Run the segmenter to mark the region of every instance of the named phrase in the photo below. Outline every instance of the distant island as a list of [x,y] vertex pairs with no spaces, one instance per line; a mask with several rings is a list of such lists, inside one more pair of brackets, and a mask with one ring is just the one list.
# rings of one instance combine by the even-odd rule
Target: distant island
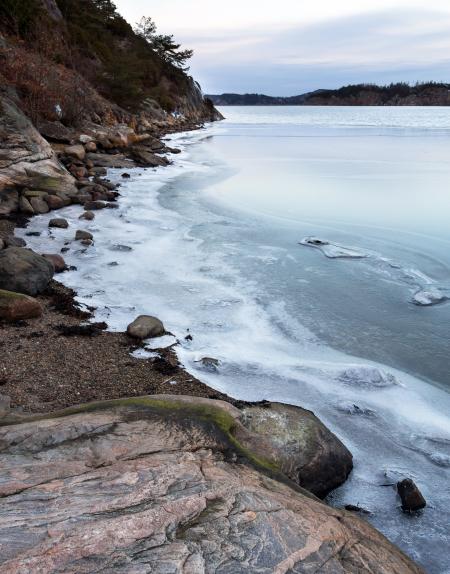
[[433,82],[411,84],[403,83],[394,83],[384,86],[380,86],[373,84],[363,84],[349,85],[336,89],[321,89],[292,97],[276,97],[259,94],[242,94],[226,93],[219,95],[207,95],[214,105],[223,106],[233,105],[246,106],[291,106],[310,105],[357,106],[446,106],[450,105],[450,84]]

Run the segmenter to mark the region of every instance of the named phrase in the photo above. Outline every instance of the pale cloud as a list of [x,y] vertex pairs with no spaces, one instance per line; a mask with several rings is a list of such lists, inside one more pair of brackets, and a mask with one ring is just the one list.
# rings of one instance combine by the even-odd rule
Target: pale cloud
[[139,0],[131,3],[124,0],[117,0],[116,4],[123,15],[133,24],[142,14],[152,15],[162,32],[175,33],[178,40],[195,51],[190,71],[209,93],[228,91],[249,92],[262,92],[274,95],[291,95],[323,87],[336,87],[347,83],[431,80],[450,81],[450,1],[430,0],[424,9],[423,1],[407,0],[343,0],[339,2],[327,0],[306,1],[278,0],[277,1],[229,0],[221,6],[208,0]]

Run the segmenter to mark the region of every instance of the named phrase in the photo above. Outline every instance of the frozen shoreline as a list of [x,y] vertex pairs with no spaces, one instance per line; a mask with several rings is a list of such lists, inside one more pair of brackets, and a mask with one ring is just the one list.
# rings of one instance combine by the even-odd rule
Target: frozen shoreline
[[[239,246],[224,243],[224,253],[210,252],[208,242],[199,230],[221,228],[235,234],[242,223],[219,213],[203,211],[198,219],[161,206],[161,199],[178,194],[179,178],[210,174],[211,166],[192,163],[189,158],[191,143],[205,137],[203,133],[176,136],[176,144],[185,148],[173,167],[158,171],[135,170],[121,189],[122,195],[117,210],[104,210],[86,228],[94,234],[96,245],[84,252],[74,249],[66,254],[67,262],[79,268],[62,277],[64,282],[77,290],[81,301],[98,307],[97,320],[105,319],[112,329],[123,329],[128,320],[140,312],[150,312],[162,318],[168,327],[181,339],[190,331],[194,341],[184,343],[177,352],[187,369],[210,386],[245,400],[271,399],[305,406],[315,411],[347,445],[354,454],[356,465],[350,481],[332,496],[333,504],[358,503],[373,512],[369,518],[379,529],[421,563],[429,564],[429,552],[442,552],[442,537],[449,538],[439,525],[444,517],[446,500],[443,494],[450,461],[447,453],[450,436],[446,411],[450,402],[447,394],[394,369],[345,355],[326,347],[294,318],[287,316],[281,305],[267,306],[260,298],[260,286],[248,281],[235,266],[240,257]],[[416,525],[399,513],[394,491],[376,485],[407,474],[419,482],[430,504]],[[78,223],[79,207],[70,207],[62,212],[72,224],[70,233],[58,230],[53,239],[44,237],[48,216],[34,217],[28,229],[44,231],[40,238],[27,237],[31,247],[51,245],[53,251],[70,238]],[[258,264],[269,268],[283,254],[275,249],[265,249]],[[207,369],[195,361],[203,356],[213,356],[221,362],[218,369]],[[429,548],[421,547],[419,527],[429,538]],[[110,251],[113,244],[128,245],[132,251]],[[409,538],[405,543],[405,528]]]

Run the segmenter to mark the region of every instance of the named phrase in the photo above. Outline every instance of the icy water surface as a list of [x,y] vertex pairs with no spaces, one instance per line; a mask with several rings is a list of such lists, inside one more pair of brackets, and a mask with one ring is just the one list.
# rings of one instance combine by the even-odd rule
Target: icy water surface
[[[450,573],[448,550],[450,534],[450,371],[449,367],[450,297],[450,108],[223,108],[227,120],[204,130],[172,137],[183,150],[169,169],[133,170],[131,179],[122,182],[120,209],[97,212],[96,221],[79,223],[80,207],[72,206],[64,211],[71,224],[69,230],[47,230],[49,215],[33,218],[29,228],[42,231],[41,237],[27,237],[30,245],[47,252],[59,250],[79,227],[93,232],[96,244],[87,250],[72,242],[66,260],[78,269],[62,275],[64,282],[78,290],[80,300],[98,308],[97,317],[106,320],[112,329],[123,329],[139,313],[156,314],[181,341],[179,356],[188,369],[205,382],[236,397],[249,400],[271,399],[302,405],[315,411],[354,453],[355,468],[348,482],[329,497],[332,505],[359,504],[370,511],[369,520],[432,574]],[[416,516],[404,516],[393,486],[402,477],[413,477],[429,502],[424,512]],[[198,362],[204,355],[221,361],[217,369]],[[120,171],[111,171],[111,177],[120,180]]]

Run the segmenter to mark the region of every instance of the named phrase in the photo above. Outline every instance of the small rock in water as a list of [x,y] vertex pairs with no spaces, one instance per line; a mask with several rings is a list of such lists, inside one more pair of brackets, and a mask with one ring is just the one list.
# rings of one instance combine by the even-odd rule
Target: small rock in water
[[84,219],[90,221],[94,219],[95,218],[95,214],[91,211],[87,210],[89,211],[86,211],[79,216],[79,219]]
[[76,231],[75,240],[83,241],[81,240],[88,240],[92,241],[93,239],[93,235],[90,233],[86,231],[82,230],[78,230]]
[[305,243],[306,243],[317,246],[322,246],[329,245],[329,242],[324,240],[319,239],[314,237],[309,238],[305,239]]
[[34,237],[38,237],[41,236],[41,232],[39,231],[29,231],[24,234],[27,236]]
[[129,178],[131,177],[129,173],[122,173],[122,178]]
[[49,221],[48,227],[51,228],[59,228],[64,229],[68,228],[69,225],[66,219],[62,218],[54,218]]
[[402,501],[402,507],[403,511],[407,512],[416,511],[422,509],[426,506],[426,501],[416,484],[410,479],[405,479],[397,483],[397,487],[398,493]]
[[204,357],[196,362],[203,364],[201,365],[212,371],[217,371],[219,366],[220,366],[220,361],[217,359],[210,357]]
[[128,252],[132,251],[132,247],[126,245],[118,244],[113,244],[109,249],[113,251],[126,252]]
[[145,315],[140,315],[127,327],[127,333],[134,338],[142,339],[160,337],[166,333],[163,323],[158,319],[154,317]]

